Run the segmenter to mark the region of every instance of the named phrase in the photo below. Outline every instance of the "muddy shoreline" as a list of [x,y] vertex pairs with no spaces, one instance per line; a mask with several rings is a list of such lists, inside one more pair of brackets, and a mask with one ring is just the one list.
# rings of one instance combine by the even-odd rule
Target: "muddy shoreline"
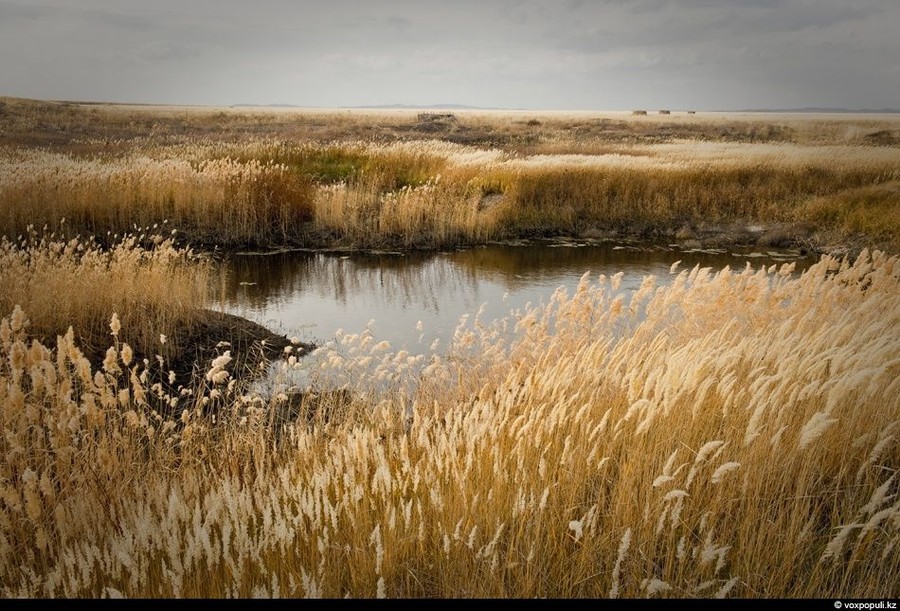
[[291,252],[317,252],[337,254],[401,254],[407,252],[440,252],[450,250],[463,250],[488,245],[526,246],[548,240],[575,241],[586,241],[590,243],[623,243],[652,246],[664,244],[690,249],[714,248],[719,249],[775,248],[800,250],[803,254],[826,255],[855,258],[864,248],[892,251],[891,243],[878,241],[863,235],[850,236],[836,232],[823,231],[802,223],[733,222],[714,224],[701,224],[683,223],[660,227],[601,228],[591,227],[577,232],[534,232],[508,235],[485,241],[464,241],[437,244],[427,241],[411,244],[405,242],[402,236],[379,236],[370,242],[364,243],[308,232],[282,243],[266,244],[223,245],[210,243],[182,234],[179,243],[193,247],[199,252],[213,257],[250,254],[261,255]]

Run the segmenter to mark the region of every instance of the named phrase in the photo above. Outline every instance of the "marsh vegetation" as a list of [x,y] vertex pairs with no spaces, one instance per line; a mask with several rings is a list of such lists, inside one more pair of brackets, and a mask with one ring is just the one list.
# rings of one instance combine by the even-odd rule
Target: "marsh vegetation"
[[[414,113],[114,107],[8,100],[0,108],[0,552],[0,595],[7,597],[325,596],[330,597],[899,597],[900,588],[900,287],[897,120],[890,117],[796,117],[458,113],[456,121],[420,121]],[[854,256],[825,255],[800,274],[791,263],[721,269],[673,264],[663,279],[649,274],[631,293],[620,292],[621,274],[591,275],[502,320],[462,320],[445,349],[417,354],[380,340],[368,329],[349,329],[320,344],[308,388],[261,394],[249,372],[273,359],[225,334],[200,354],[194,345],[215,304],[215,246],[445,247],[513,237],[657,235],[676,242],[782,241],[809,249],[849,245]],[[285,340],[274,376],[304,367],[301,346]],[[196,356],[188,372],[173,367],[186,350]]]
[[190,109],[39,103],[9,99],[5,105],[0,150],[0,233],[15,237],[29,226],[57,228],[64,218],[70,230],[99,236],[170,221],[194,244],[229,246],[340,246],[346,248],[432,248],[482,243],[488,240],[555,235],[671,237],[679,233],[724,244],[760,239],[744,229],[749,226],[773,230],[770,240],[822,249],[839,246],[895,248],[897,243],[900,151],[896,145],[900,121],[892,116],[675,114],[641,117],[618,113],[457,112],[452,121],[425,119],[411,111],[325,111],[246,109]]

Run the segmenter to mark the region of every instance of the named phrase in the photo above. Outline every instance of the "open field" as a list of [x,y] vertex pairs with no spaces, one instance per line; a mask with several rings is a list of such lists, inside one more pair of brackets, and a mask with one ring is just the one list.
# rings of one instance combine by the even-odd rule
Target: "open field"
[[64,218],[70,230],[100,235],[168,221],[194,243],[233,247],[262,245],[435,248],[536,235],[637,236],[660,239],[698,239],[724,244],[762,240],[823,250],[840,246],[896,248],[900,234],[900,117],[891,115],[798,115],[714,113],[632,116],[627,113],[565,113],[513,111],[459,111],[452,114],[381,110],[216,109],[39,103],[6,98],[0,108],[0,233],[15,237],[30,224],[57,228]]
[[[326,596],[331,597],[899,597],[900,593],[900,195],[899,116],[479,112],[420,118],[416,112],[152,107],[39,102],[2,98],[0,113],[0,597]],[[352,329],[319,348],[310,388],[267,394],[251,382],[275,349],[284,374],[304,364],[300,346],[210,313],[213,247],[271,246],[432,248],[540,235],[640,236],[701,245],[746,243],[851,252],[853,257],[826,256],[798,277],[790,265],[720,271],[672,268],[673,284],[661,287],[651,275],[632,297],[614,293],[622,276],[585,278],[573,294],[556,293],[546,306],[528,308],[507,320],[461,323],[447,351],[413,355]]]
[[[107,144],[136,138],[161,137],[173,140],[213,135],[226,140],[239,140],[251,136],[326,142],[337,140],[374,140],[382,142],[421,138],[422,134],[437,134],[442,139],[461,144],[489,145],[522,152],[585,152],[605,142],[648,143],[667,142],[677,138],[737,142],[788,142],[803,144],[892,145],[900,143],[899,118],[895,115],[829,113],[775,113],[701,112],[691,115],[676,110],[670,115],[633,116],[630,111],[585,111],[354,109],[160,106],[38,101],[2,97],[3,143],[20,145],[70,147],[82,140],[100,140]],[[453,125],[441,120],[424,124],[417,118],[420,113],[440,114],[450,112],[459,120]]]

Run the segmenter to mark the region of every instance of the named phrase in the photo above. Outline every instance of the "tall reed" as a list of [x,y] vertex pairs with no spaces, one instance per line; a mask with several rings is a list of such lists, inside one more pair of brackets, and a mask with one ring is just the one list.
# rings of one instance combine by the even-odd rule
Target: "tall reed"
[[132,377],[109,366],[95,373],[80,359],[70,335],[49,346],[31,341],[25,313],[15,311],[0,322],[0,588],[4,596],[609,597],[897,597],[900,593],[900,505],[896,472],[900,465],[900,259],[866,251],[854,262],[826,258],[796,278],[789,266],[714,272],[703,268],[678,271],[672,285],[658,288],[652,276],[631,296],[615,291],[620,277],[585,278],[572,295],[560,290],[546,307],[526,309],[507,321],[463,322],[448,352],[414,355],[374,341],[369,332],[341,334],[315,356],[319,373],[303,400],[310,412],[295,424],[277,420],[293,400],[290,395],[259,396],[213,372],[216,387],[172,422],[146,407],[138,369]]
[[[209,265],[189,249],[176,247],[172,235],[163,236],[161,227],[151,228],[136,234],[109,237],[110,245],[101,245],[95,240],[78,237],[64,238],[65,224],[58,233],[30,231],[14,242],[0,237],[0,311],[11,312],[17,305],[27,312],[30,335],[51,347],[59,335],[65,335],[71,326],[77,342],[95,362],[110,345],[110,318],[115,312],[124,330],[119,337],[140,354],[172,356],[179,350],[177,332],[197,323],[203,316],[202,309],[209,301]],[[160,335],[166,336],[169,341],[161,342]]]
[[166,157],[161,159],[144,155],[85,159],[46,151],[8,150],[0,153],[0,232],[12,238],[29,226],[56,226],[64,220],[74,229],[86,234],[118,233],[167,221],[197,242],[226,245],[281,243],[312,215],[312,186],[310,181],[280,165],[253,160],[241,162],[226,158],[201,160]]
[[878,147],[696,142],[652,145],[615,145],[595,154],[523,155],[510,151],[436,141],[299,143],[254,138],[238,144],[208,140],[164,146],[152,142],[132,144],[126,153],[91,157],[26,149],[0,149],[0,233],[14,238],[30,224],[56,226],[63,218],[72,227],[91,233],[119,232],[167,220],[195,242],[228,246],[273,245],[383,247],[441,247],[513,237],[610,231],[672,237],[684,224],[700,228],[798,223],[832,240],[855,238],[861,243],[894,247],[900,239],[900,221],[890,212],[897,205],[900,158],[894,148]]

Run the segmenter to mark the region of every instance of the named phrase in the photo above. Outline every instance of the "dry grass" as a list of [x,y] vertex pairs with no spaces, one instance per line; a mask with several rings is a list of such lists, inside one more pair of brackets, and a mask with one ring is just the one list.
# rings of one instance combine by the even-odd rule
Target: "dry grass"
[[896,189],[888,188],[900,179],[900,119],[887,115],[793,115],[714,113],[631,116],[626,113],[475,111],[456,112],[455,120],[422,120],[416,111],[183,108],[45,103],[5,98],[0,115],[0,209],[0,235],[15,237],[30,224],[56,226],[64,218],[72,229],[100,235],[168,221],[193,242],[228,246],[271,245],[432,248],[539,234],[610,232],[670,238],[685,224],[693,228],[794,223],[813,229],[810,246],[850,240],[859,245],[897,250],[900,228],[895,214],[880,213],[897,207]]
[[691,114],[675,110],[669,115],[632,116],[630,111],[577,111],[453,110],[458,121],[440,125],[417,119],[422,110],[384,109],[315,109],[301,108],[203,107],[60,103],[0,97],[0,143],[45,146],[81,151],[94,151],[120,147],[122,141],[148,140],[168,143],[208,137],[238,143],[252,136],[315,142],[367,140],[381,142],[434,138],[465,144],[500,146],[507,150],[535,154],[549,152],[542,147],[597,146],[612,143],[659,143],[682,139],[723,142],[778,142],[820,145],[896,145],[900,140],[897,115],[805,114],[702,112]]
[[[458,113],[458,121],[419,122],[414,113],[116,107],[1,100],[0,116],[0,343],[0,595],[5,597],[212,596],[602,597],[607,596],[898,597],[900,580],[900,259],[867,250],[852,264],[827,257],[797,278],[789,268],[681,271],[669,287],[657,288],[653,277],[629,300],[615,291],[620,277],[598,279],[505,321],[461,323],[447,352],[415,356],[374,341],[369,331],[340,335],[316,354],[311,389],[269,397],[231,378],[227,352],[192,387],[173,392],[149,373],[173,346],[159,338],[197,321],[208,290],[208,269],[189,252],[137,228],[157,223],[204,242],[229,245],[287,243],[437,246],[521,235],[615,229],[664,234],[683,224],[808,222],[824,237],[898,246],[899,232],[897,118],[680,114],[631,117],[624,113]],[[92,367],[82,351],[106,339],[110,347]],[[58,233],[48,237],[29,228],[46,224]],[[100,236],[90,241],[70,237],[84,230]],[[284,368],[305,367],[290,356]]]
[[[538,234],[575,234],[600,230],[616,230],[659,237],[671,235],[682,225],[704,226],[743,223],[807,223],[837,239],[853,235],[876,244],[894,246],[900,238],[900,224],[895,215],[878,214],[882,208],[896,206],[895,191],[888,186],[897,179],[898,153],[892,149],[865,149],[850,147],[693,143],[619,148],[595,155],[514,155],[495,149],[455,146],[437,142],[416,142],[390,146],[394,157],[421,155],[424,148],[431,160],[432,178],[422,184],[406,183],[399,189],[384,189],[392,180],[390,167],[400,168],[409,162],[381,166],[380,172],[364,172],[337,183],[321,187],[316,198],[315,227],[321,232],[362,245],[440,246]],[[808,202],[826,196],[839,203],[858,190],[875,189],[886,195],[877,201],[855,196],[856,213],[872,220],[867,226],[835,222]],[[385,147],[333,145],[338,150],[353,150],[356,156],[381,155]]]
[[0,153],[0,189],[2,233],[13,237],[30,225],[56,226],[64,220],[75,230],[90,234],[126,231],[167,221],[197,241],[228,245],[285,241],[287,233],[311,217],[311,182],[277,164],[219,159],[193,161],[179,157],[153,158],[142,154],[88,159],[43,151],[8,149]]
[[743,224],[803,223],[834,240],[856,237],[860,243],[895,248],[900,238],[900,222],[894,214],[880,212],[897,208],[898,150],[875,147],[691,143],[610,147],[602,154],[553,154],[527,155],[432,140],[378,144],[359,142],[312,144],[260,139],[233,144],[211,141],[165,146],[142,144],[127,154],[93,157],[20,149],[0,150],[0,231],[14,237],[30,224],[56,226],[64,218],[69,227],[88,233],[122,232],[137,226],[168,221],[193,242],[234,246],[253,244],[438,247],[514,237],[609,230],[658,237],[670,236],[686,224],[696,227]]
[[[124,330],[119,338],[140,355],[160,354],[167,358],[178,352],[177,332],[198,322],[209,295],[209,267],[189,250],[176,248],[171,237],[164,237],[150,228],[147,233],[110,237],[111,244],[102,247],[93,239],[67,238],[53,234],[30,232],[15,242],[0,238],[0,311],[11,312],[16,305],[28,311],[30,334],[47,345],[53,345],[57,336],[64,335],[72,328],[77,343],[97,362],[97,348],[105,351],[111,338],[110,317],[116,313]],[[160,342],[161,333],[171,339],[165,345]]]
[[509,340],[503,323],[461,325],[449,353],[424,357],[394,352],[365,333],[341,336],[318,354],[323,380],[347,381],[341,393],[320,393],[315,414],[273,436],[273,418],[291,399],[283,394],[267,400],[231,384],[218,363],[210,374],[216,389],[171,422],[147,409],[139,368],[123,374],[121,360],[96,373],[81,360],[69,336],[48,347],[32,342],[20,311],[0,322],[0,587],[4,596],[423,596],[591,597],[696,596],[889,598],[900,596],[900,507],[897,472],[900,467],[900,260],[875,252],[849,264],[826,258],[798,278],[785,268],[680,272],[671,287],[656,288],[653,277],[629,300],[613,291],[619,277],[584,280],[572,296],[559,292],[545,309],[527,310],[505,325],[519,328],[518,340]]
[[820,227],[827,228],[841,235],[858,235],[867,236],[871,239],[896,242],[900,223],[900,182],[894,181],[882,185],[861,187],[844,191],[810,200],[797,212],[797,217],[806,219]]

